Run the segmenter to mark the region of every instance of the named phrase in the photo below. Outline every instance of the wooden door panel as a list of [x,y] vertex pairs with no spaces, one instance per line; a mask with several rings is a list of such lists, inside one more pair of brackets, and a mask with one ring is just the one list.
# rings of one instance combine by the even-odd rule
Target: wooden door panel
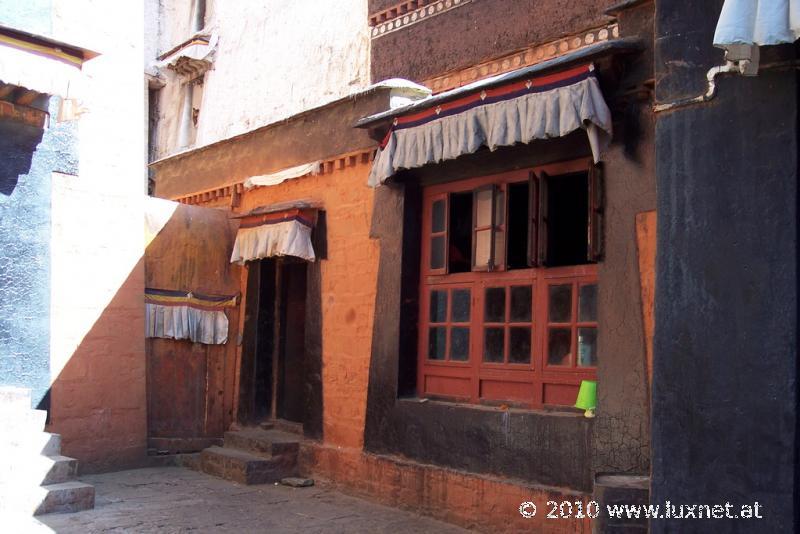
[[164,339],[147,339],[148,357],[147,373],[148,387],[148,418],[149,436],[155,438],[192,438],[204,435],[204,417],[206,409],[206,388],[207,358],[205,349],[192,349],[203,345]]
[[[221,437],[232,421],[235,397],[233,390],[235,380],[240,312],[238,305],[225,311],[229,322],[228,341],[223,345],[205,345],[184,340],[149,339],[146,346],[147,366],[148,427],[151,446],[190,449],[192,444],[202,444]],[[185,205],[158,199],[148,199],[148,214],[158,210],[162,215],[155,231],[149,218],[147,229],[155,235],[146,247],[145,262],[146,287],[151,288],[187,291],[211,295],[232,295],[240,293],[241,268],[229,261],[239,221],[230,219],[230,213],[222,210]]]

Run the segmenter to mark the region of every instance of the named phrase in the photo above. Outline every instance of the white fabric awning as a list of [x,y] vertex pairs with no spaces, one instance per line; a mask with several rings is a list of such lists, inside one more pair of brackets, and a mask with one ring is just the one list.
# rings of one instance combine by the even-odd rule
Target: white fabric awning
[[229,323],[224,311],[217,310],[213,311],[197,309],[187,306],[168,306],[150,303],[146,303],[145,314],[146,331],[144,335],[148,338],[163,338],[179,340],[189,340],[193,342],[212,345],[217,344],[223,344],[227,342]]
[[578,129],[584,129],[587,133],[595,161],[599,161],[601,154],[610,142],[612,131],[611,113],[603,97],[592,65],[584,65],[553,74],[542,76],[472,93],[437,106],[408,114],[396,118],[375,160],[369,178],[369,185],[376,187],[401,169],[409,169],[456,158],[462,155],[476,152],[482,145],[494,150],[499,147],[551,138],[562,137]]
[[282,220],[269,220],[256,226],[246,227],[241,227],[238,231],[231,258],[231,263],[243,264],[248,261],[271,257],[292,256],[304,259],[308,261],[315,261],[315,256],[311,239],[311,224],[298,216]]
[[714,44],[721,47],[729,45],[774,45],[784,43],[792,43],[800,37],[800,0],[725,0],[716,29],[714,40]]
[[237,300],[236,296],[205,296],[182,291],[145,288],[145,338],[162,338],[180,340],[189,340],[193,342],[207,344],[226,344],[228,337],[229,322],[224,309],[236,306]]
[[65,98],[79,98],[83,96],[83,78],[80,66],[42,55],[0,44],[0,82],[25,88],[50,95],[55,95]]
[[288,180],[308,175],[315,175],[320,173],[321,162],[314,162],[285,169],[271,174],[255,176],[247,178],[244,182],[244,188],[249,189],[261,186],[271,186],[276,185]]

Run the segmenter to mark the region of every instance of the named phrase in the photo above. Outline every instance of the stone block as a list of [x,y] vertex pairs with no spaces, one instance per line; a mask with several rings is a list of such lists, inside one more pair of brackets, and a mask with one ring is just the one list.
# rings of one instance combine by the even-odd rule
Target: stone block
[[78,462],[76,459],[59,455],[48,457],[53,462],[50,468],[41,484],[48,485],[63,483],[72,480],[77,476]]
[[298,435],[277,430],[266,430],[258,428],[249,428],[244,430],[225,432],[224,439],[225,446],[249,452],[260,455],[270,456],[284,454],[296,454],[298,450],[300,438]]
[[76,481],[60,483],[42,486],[42,488],[46,493],[42,501],[36,509],[34,515],[39,515],[51,513],[70,513],[94,508],[95,495],[95,491],[94,487],[88,484]]
[[292,487],[310,487],[314,485],[314,480],[309,478],[293,477],[285,477],[280,480],[280,484]]
[[215,446],[201,451],[201,467],[203,472],[218,477],[248,485],[275,482],[285,477],[297,475],[296,455],[279,455],[268,458],[236,449],[224,448]]
[[[647,505],[649,501],[649,477],[626,475],[603,475],[596,478],[594,489],[594,499],[599,505],[600,510],[606,510],[606,505]],[[593,533],[598,534],[612,533],[627,534],[636,534],[648,532],[648,521],[645,517],[637,518],[611,518],[602,513],[595,521],[593,525]]]

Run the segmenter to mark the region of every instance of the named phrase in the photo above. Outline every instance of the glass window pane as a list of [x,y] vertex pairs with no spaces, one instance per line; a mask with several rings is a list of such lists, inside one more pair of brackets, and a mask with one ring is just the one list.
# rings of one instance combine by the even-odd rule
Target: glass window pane
[[579,295],[579,321],[597,321],[597,284],[581,285]]
[[510,318],[511,322],[530,322],[532,318],[532,286],[511,286],[511,303]]
[[597,328],[578,328],[578,366],[597,366]]
[[440,269],[445,267],[445,236],[438,236],[431,239],[431,246],[430,269]]
[[488,265],[491,252],[491,244],[490,240],[491,234],[491,230],[476,231],[475,256],[474,266],[479,267],[484,267]]
[[445,215],[445,200],[438,200],[433,203],[432,210],[432,233],[445,232],[445,224],[446,220]]
[[446,333],[446,327],[429,327],[428,357],[433,360],[445,360]]
[[446,322],[447,313],[447,292],[443,290],[431,291],[430,298],[430,322],[435,323],[441,323]]
[[492,192],[491,188],[475,192],[476,212],[476,219],[475,223],[477,227],[490,226],[491,224],[491,210]]
[[483,360],[486,362],[503,363],[504,359],[504,328],[484,328],[484,353]]
[[450,352],[450,359],[457,361],[467,361],[469,357],[469,328],[461,327],[451,327]]
[[531,358],[531,328],[527,327],[511,327],[510,332],[509,363],[529,363]]
[[572,317],[571,313],[572,303],[572,284],[566,285],[553,285],[549,286],[549,322],[570,322]]
[[471,297],[471,293],[469,289],[457,289],[452,291],[451,298],[451,322],[469,322],[470,318]]
[[505,322],[505,287],[497,287],[493,288],[487,288],[485,291],[484,322]]
[[549,330],[548,347],[548,365],[569,365],[569,358],[571,347],[571,329],[565,328],[554,328]]

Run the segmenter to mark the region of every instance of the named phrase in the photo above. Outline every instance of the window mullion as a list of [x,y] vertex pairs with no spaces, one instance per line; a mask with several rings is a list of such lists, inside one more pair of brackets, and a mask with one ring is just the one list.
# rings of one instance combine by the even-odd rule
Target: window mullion
[[537,237],[537,266],[546,266],[548,262],[547,254],[548,248],[548,183],[549,177],[546,172],[541,172],[538,181],[538,219],[537,228],[538,232]]

